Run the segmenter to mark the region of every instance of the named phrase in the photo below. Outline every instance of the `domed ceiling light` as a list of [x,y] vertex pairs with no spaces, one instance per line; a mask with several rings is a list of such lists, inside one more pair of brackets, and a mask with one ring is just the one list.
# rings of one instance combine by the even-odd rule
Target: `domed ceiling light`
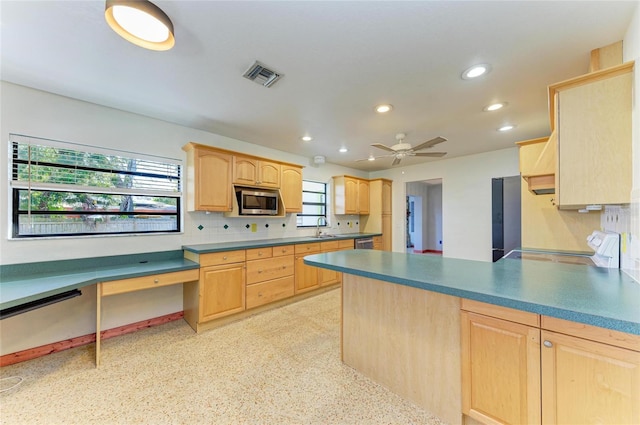
[[128,41],[141,47],[152,50],[162,51],[171,49],[175,44],[173,24],[167,15],[159,8],[151,2],[144,0],[107,0],[105,7],[105,18],[110,27],[119,35]]

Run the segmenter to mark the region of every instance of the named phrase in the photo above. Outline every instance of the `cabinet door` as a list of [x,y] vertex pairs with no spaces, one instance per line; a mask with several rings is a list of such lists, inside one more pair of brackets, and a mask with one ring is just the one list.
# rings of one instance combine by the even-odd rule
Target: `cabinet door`
[[389,214],[383,214],[382,217],[382,250],[387,251],[392,251],[392,216]]
[[631,119],[632,99],[631,95],[632,81],[632,74],[628,73],[594,81],[558,92],[557,116],[558,126],[558,185],[556,197],[559,206],[569,208],[592,204],[619,204],[629,203],[632,183],[632,162]]
[[365,180],[358,180],[358,213],[362,215],[367,215],[370,211],[370,193],[369,182]]
[[258,164],[258,177],[257,184],[262,187],[279,188],[281,183],[280,179],[281,175],[281,168],[280,164],[264,161],[260,161]]
[[463,413],[481,422],[491,424],[539,424],[541,420],[540,415],[540,329],[521,324],[464,311],[461,314],[462,376],[462,407]]
[[306,292],[317,288],[319,284],[318,279],[318,272],[317,268],[304,264],[304,256],[296,256],[295,261],[295,294]]
[[231,182],[232,176],[232,167],[233,159],[232,155],[204,150],[196,150],[195,155],[195,177],[194,181],[195,203],[195,210],[216,211],[231,211],[232,207],[232,186]]
[[290,166],[284,166],[283,164],[281,171],[282,178],[281,179],[281,192],[282,198],[285,208],[285,212],[291,213],[296,212],[302,212],[302,168]]
[[566,335],[543,330],[542,334],[543,346],[541,351],[542,363],[542,424],[640,424],[640,352],[625,349]]
[[358,214],[358,180],[346,177],[345,177],[344,181],[345,189],[345,197],[344,201],[345,209],[344,214]]
[[206,267],[201,269],[200,284],[200,322],[202,322],[224,316],[243,311],[245,308],[245,270],[244,263],[230,264],[232,265]]
[[253,159],[235,155],[233,162],[233,182],[234,184],[255,186],[257,184],[259,171],[258,166],[258,161]]
[[382,214],[386,214],[391,215],[392,211],[392,182],[387,180],[382,180]]

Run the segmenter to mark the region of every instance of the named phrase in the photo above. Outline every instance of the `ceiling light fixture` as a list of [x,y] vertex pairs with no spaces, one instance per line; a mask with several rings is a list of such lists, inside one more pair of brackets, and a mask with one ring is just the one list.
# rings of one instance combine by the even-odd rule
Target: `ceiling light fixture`
[[128,41],[141,47],[152,50],[162,51],[171,49],[175,44],[173,24],[167,15],[159,8],[151,2],[144,0],[106,0],[105,7],[105,18],[109,26],[119,35]]
[[375,161],[376,158],[372,155],[370,155],[369,154],[368,161]]
[[513,129],[514,127],[515,129],[515,125],[505,125],[501,127],[496,130],[500,132],[505,132]]
[[489,111],[489,112],[498,110],[503,108],[507,106],[507,102],[498,102],[489,105],[483,108],[484,111]]
[[310,136],[303,136],[301,139],[306,142],[312,141],[314,139]]
[[471,67],[467,69],[462,73],[461,78],[467,80],[476,78],[486,74],[491,70],[491,66],[488,64],[479,64]]
[[345,153],[348,152],[348,149],[345,147],[343,147],[339,149],[340,154],[341,153]]
[[378,105],[375,107],[375,111],[379,113],[386,113],[392,110],[393,108],[393,106],[389,104],[380,104],[382,105]]

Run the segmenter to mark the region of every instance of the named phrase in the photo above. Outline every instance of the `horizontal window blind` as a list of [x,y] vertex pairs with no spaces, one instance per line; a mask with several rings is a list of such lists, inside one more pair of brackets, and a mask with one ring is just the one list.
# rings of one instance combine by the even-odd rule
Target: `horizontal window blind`
[[180,231],[181,164],[179,160],[172,159],[19,135],[10,134],[10,142],[13,237],[61,236],[103,234],[171,232]]

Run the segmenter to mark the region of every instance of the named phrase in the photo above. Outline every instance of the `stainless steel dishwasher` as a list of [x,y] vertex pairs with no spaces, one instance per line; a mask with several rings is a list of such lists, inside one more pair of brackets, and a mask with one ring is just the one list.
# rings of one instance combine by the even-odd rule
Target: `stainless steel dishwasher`
[[354,240],[354,248],[357,249],[373,249],[373,239],[372,237],[369,237],[365,238],[358,238]]

